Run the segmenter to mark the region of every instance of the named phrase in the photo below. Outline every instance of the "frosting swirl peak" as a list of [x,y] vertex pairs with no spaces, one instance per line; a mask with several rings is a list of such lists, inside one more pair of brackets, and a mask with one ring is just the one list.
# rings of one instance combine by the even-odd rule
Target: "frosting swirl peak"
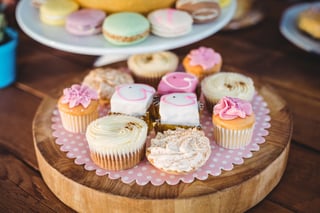
[[243,118],[252,114],[253,111],[250,102],[237,98],[233,98],[231,97],[225,96],[215,105],[213,111],[214,115],[219,115],[220,118],[224,120],[232,120],[238,118],[238,117]]
[[98,95],[96,91],[84,85],[74,84],[69,88],[65,88],[63,91],[63,96],[61,100],[62,103],[65,104],[69,104],[70,109],[71,108],[81,105],[85,108],[87,108],[89,105],[92,99],[95,100],[99,99],[98,98]]

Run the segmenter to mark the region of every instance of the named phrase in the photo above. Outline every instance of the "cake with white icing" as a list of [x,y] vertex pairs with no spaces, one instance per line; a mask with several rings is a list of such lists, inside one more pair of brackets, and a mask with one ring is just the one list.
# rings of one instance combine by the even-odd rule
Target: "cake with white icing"
[[161,131],[165,129],[175,129],[175,127],[196,127],[200,126],[199,106],[196,95],[193,93],[172,93],[161,96],[159,106],[159,114],[160,118],[159,122],[160,130]]
[[115,91],[112,96],[110,101],[111,109],[111,113],[120,113],[135,116],[145,116],[152,103],[155,92],[154,88],[148,85],[144,84],[124,84],[116,87]]
[[123,115],[107,115],[96,120],[90,123],[86,131],[86,138],[88,142],[91,157],[94,163],[103,168],[109,170],[121,170],[131,168],[138,164],[142,160],[145,155],[145,143],[147,135],[147,130],[148,128],[146,122],[133,116]]

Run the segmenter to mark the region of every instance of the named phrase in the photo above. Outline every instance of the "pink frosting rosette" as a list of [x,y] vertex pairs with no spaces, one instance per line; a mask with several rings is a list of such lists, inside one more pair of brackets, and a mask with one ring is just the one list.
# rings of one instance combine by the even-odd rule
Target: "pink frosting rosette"
[[252,106],[250,102],[238,98],[234,98],[226,96],[221,99],[220,100],[214,107],[213,111],[214,115],[219,115],[220,118],[224,120],[231,120],[237,118],[237,117],[244,118],[249,115],[253,114]]
[[190,65],[195,66],[199,65],[204,69],[206,70],[211,68],[217,64],[221,62],[222,59],[220,54],[216,52],[211,48],[203,47],[201,47],[197,49],[191,51],[188,56],[190,59]]
[[61,102],[64,104],[68,104],[69,102],[69,107],[72,108],[81,104],[84,108],[87,108],[92,100],[96,100],[98,99],[98,95],[96,91],[85,85],[74,84],[69,88],[64,89],[63,92],[63,96],[61,100]]

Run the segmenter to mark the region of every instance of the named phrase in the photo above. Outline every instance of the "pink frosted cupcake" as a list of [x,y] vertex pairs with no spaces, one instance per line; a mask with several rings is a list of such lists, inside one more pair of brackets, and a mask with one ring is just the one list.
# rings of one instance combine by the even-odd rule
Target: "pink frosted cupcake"
[[204,47],[200,47],[200,48],[192,50],[190,52],[183,60],[183,64],[184,68],[187,73],[190,73],[195,75],[201,80],[206,76],[210,75],[211,74],[219,72],[221,70],[222,62],[222,58],[220,54],[216,52],[211,48]]
[[252,109],[250,102],[241,99],[228,97],[223,97],[214,107],[212,117],[214,136],[216,143],[221,146],[230,149],[237,149],[248,145],[251,141],[254,128],[255,120],[255,116]]
[[97,92],[88,87],[89,86],[75,84],[70,87],[63,90],[63,95],[59,98],[58,103],[58,110],[59,110],[63,126],[67,130],[71,132],[79,133],[81,132],[85,132],[87,125],[92,121],[98,118],[98,108],[99,104]]
[[163,95],[176,92],[191,92],[196,93],[197,83],[198,85],[198,80],[196,76],[195,75],[183,72],[171,72],[173,73],[169,73],[162,77],[157,89],[158,94]]

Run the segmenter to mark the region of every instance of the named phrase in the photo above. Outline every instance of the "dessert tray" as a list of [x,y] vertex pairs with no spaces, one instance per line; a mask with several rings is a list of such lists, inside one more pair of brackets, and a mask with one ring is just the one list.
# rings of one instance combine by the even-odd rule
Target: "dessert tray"
[[214,21],[210,23],[193,25],[192,31],[188,34],[184,36],[173,38],[163,38],[151,35],[144,41],[135,45],[121,47],[112,45],[105,40],[102,35],[98,35],[86,37],[78,37],[67,33],[64,27],[58,27],[46,25],[41,22],[39,18],[38,9],[34,8],[29,0],[20,0],[16,10],[16,18],[19,25],[25,33],[35,40],[47,46],[61,50],[80,54],[93,55],[124,54],[133,54],[151,51],[169,50],[193,43],[205,38],[215,33],[224,27],[231,19],[236,9],[236,0],[232,0],[231,4],[227,7],[223,9],[221,15]]
[[306,51],[311,53],[320,54],[320,41],[315,39],[311,37],[299,30],[296,24],[296,20],[299,13],[308,8],[312,6],[315,6],[320,7],[320,2],[316,2],[312,3],[305,3],[297,4],[288,8],[283,14],[280,24],[280,30],[284,37],[298,47]]
[[[65,138],[70,138],[69,142],[81,140],[81,136],[75,136],[63,133],[62,138],[53,125],[59,125],[59,116],[56,110],[57,101],[59,94],[44,99],[38,109],[33,122],[34,145],[40,171],[45,182],[55,195],[64,203],[77,211],[86,211],[102,212],[108,209],[114,209],[118,212],[216,212],[243,212],[255,205],[265,197],[279,182],[285,169],[289,151],[292,128],[292,119],[285,101],[271,88],[255,80],[255,85],[257,92],[254,103],[258,114],[265,119],[256,129],[259,136],[256,142],[248,152],[243,150],[236,150],[232,153],[227,149],[225,153],[212,143],[212,149],[219,149],[208,165],[209,167],[224,158],[228,159],[227,155],[237,161],[230,164],[227,159],[228,167],[208,172],[209,169],[201,169],[199,174],[192,174],[187,180],[180,176],[172,178],[169,174],[166,180],[162,173],[152,173],[151,165],[142,166],[140,170],[148,173],[141,173],[146,179],[141,182],[137,181],[137,177],[130,179],[129,172],[122,177],[99,169],[91,165],[86,165],[87,161],[85,156],[77,160],[76,155],[69,153],[68,149],[85,154],[81,147],[85,147],[85,144],[67,147],[60,143]],[[233,154],[237,155],[240,151],[244,156],[234,159]],[[209,125],[209,118],[203,118],[206,126]],[[157,178],[148,179],[147,175],[160,177],[158,182]],[[132,171],[131,174],[140,174]],[[59,143],[57,137],[62,139]]]

